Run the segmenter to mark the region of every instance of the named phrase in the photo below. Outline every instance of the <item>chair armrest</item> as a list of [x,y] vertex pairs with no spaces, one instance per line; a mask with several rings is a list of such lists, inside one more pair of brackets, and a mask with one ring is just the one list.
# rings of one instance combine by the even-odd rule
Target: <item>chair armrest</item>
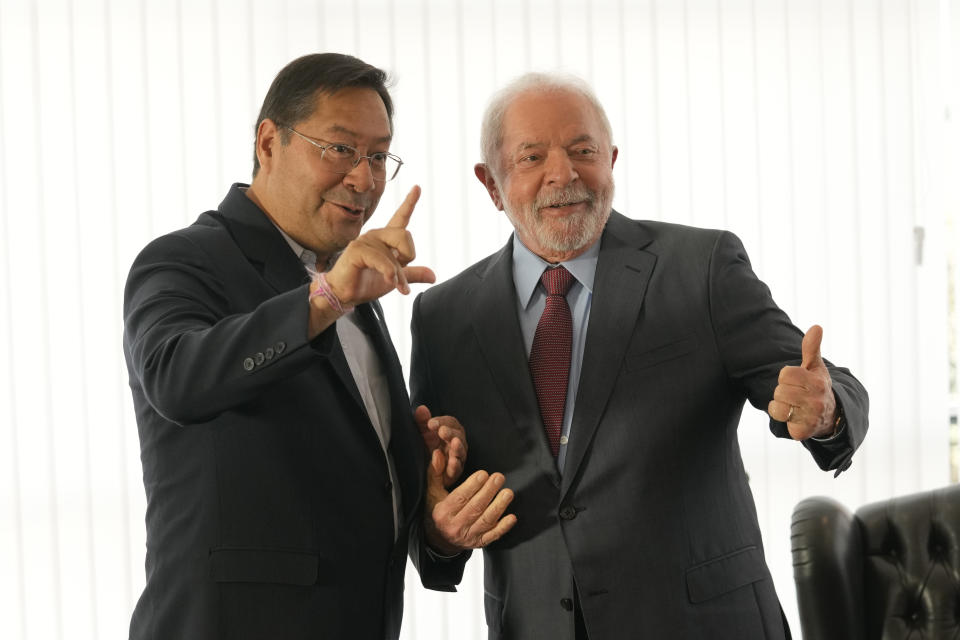
[[863,610],[863,554],[861,532],[850,511],[833,499],[825,497],[813,497],[801,501],[794,509],[791,521],[791,548],[803,640],[864,640]]

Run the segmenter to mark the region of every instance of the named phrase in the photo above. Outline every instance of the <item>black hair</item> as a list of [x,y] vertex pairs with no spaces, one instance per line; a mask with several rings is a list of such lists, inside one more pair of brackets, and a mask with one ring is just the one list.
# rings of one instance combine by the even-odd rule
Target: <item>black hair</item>
[[[350,55],[335,53],[317,53],[300,57],[287,64],[275,77],[264,99],[254,130],[254,159],[253,176],[257,176],[260,166],[256,153],[256,137],[261,123],[268,118],[278,125],[293,126],[311,117],[314,113],[317,92],[331,95],[342,89],[354,87],[365,87],[375,90],[383,100],[392,131],[393,103],[387,88],[389,78],[386,72]],[[280,133],[281,144],[288,144],[290,134],[285,130]]]

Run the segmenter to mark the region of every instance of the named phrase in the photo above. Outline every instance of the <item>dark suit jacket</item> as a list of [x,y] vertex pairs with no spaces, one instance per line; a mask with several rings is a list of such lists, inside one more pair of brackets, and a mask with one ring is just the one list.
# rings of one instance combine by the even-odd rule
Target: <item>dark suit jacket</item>
[[[423,293],[415,303],[411,395],[437,413],[456,415],[468,430],[468,473],[478,468],[502,472],[517,495],[511,509],[519,518],[514,530],[484,551],[486,617],[490,638],[573,638],[573,614],[569,612],[575,581],[590,639],[631,638],[739,640],[784,638],[781,610],[765,561],[756,512],[738,446],[737,428],[745,400],[765,411],[782,366],[800,363],[802,333],[774,303],[766,286],[755,277],[739,239],[727,232],[629,220],[614,211],[602,237],[581,374],[564,471],[560,476],[544,435],[517,319],[511,244],[447,282]],[[804,443],[822,469],[845,469],[867,429],[867,393],[847,370],[829,365],[836,395],[850,421],[843,436],[828,444]],[[786,438],[786,425],[771,420],[773,434]]]
[[133,614],[130,638],[164,640],[198,638],[396,638],[399,633],[408,528],[420,512],[426,456],[411,414],[400,366],[376,304],[367,305],[368,328],[389,380],[392,409],[391,453],[398,473],[402,506],[399,540],[395,542],[390,479],[384,452],[366,413],[333,327],[308,342],[308,279],[299,260],[265,214],[235,184],[217,211],[205,213],[191,226],[152,241],[135,260],[126,285],[124,346],[139,431],[147,508],[146,586]]

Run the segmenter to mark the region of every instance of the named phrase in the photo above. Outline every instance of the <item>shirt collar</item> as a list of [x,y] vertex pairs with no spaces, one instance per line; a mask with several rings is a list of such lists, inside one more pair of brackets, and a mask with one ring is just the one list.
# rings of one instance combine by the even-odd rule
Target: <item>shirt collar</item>
[[[317,254],[311,250],[306,248],[301,245],[275,223],[273,223],[293,251],[311,274],[317,269]],[[330,270],[338,257],[343,252],[338,252],[331,257],[329,262],[326,266],[326,270]]]
[[274,225],[283,237],[295,254],[308,270],[315,270],[316,266],[317,256],[312,250],[306,249],[284,231],[284,230],[274,223]]
[[[525,309],[529,306],[544,269],[552,265],[528,249],[514,231],[513,238],[513,269],[514,283],[521,306]],[[597,262],[599,256],[600,242],[598,238],[588,250],[573,259],[561,263],[590,294],[592,294]]]

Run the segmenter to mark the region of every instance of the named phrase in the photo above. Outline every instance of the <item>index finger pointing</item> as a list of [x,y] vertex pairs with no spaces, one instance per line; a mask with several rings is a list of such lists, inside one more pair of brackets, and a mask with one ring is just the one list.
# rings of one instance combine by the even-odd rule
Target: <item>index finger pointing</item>
[[415,206],[421,194],[421,190],[418,185],[414,185],[411,189],[403,202],[387,224],[386,228],[401,228],[405,229],[409,221]]

